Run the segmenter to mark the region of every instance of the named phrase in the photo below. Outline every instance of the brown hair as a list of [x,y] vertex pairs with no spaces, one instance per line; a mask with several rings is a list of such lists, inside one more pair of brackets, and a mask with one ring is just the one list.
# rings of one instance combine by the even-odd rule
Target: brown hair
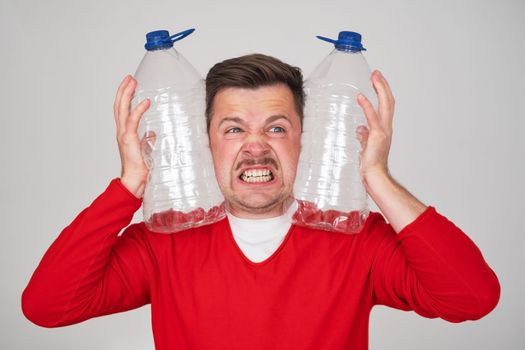
[[229,59],[214,65],[209,71],[206,78],[206,114],[207,130],[209,130],[214,99],[217,93],[226,88],[232,87],[257,89],[259,87],[283,83],[289,87],[294,97],[295,107],[300,119],[302,125],[305,95],[303,87],[303,77],[300,69],[296,67],[289,65],[273,57],[261,54],[253,54]]

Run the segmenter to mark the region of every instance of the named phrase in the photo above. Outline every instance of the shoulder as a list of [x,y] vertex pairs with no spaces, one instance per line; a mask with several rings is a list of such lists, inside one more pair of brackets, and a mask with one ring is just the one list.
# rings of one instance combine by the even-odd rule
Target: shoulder
[[304,244],[310,244],[317,247],[327,246],[338,247],[342,247],[346,246],[352,249],[362,247],[366,248],[371,246],[373,242],[381,241],[384,237],[389,236],[393,233],[391,226],[385,220],[381,213],[375,212],[371,212],[368,216],[360,232],[354,233],[337,232],[307,227],[300,225],[294,225],[293,234],[296,240]]
[[296,225],[295,231],[301,236],[310,237],[317,239],[342,240],[342,241],[353,240],[360,240],[368,238],[372,235],[377,235],[382,233],[391,229],[390,225],[386,221],[382,214],[377,212],[370,212],[364,223],[363,227],[359,232],[355,233],[337,232],[320,229],[317,229],[300,225]]
[[190,261],[203,252],[209,251],[209,249],[217,238],[217,234],[224,231],[224,220],[211,224],[171,233],[164,233],[154,232],[148,229],[147,225],[143,222],[133,224],[127,227],[119,237],[117,250],[133,250],[138,254],[146,258],[159,262],[171,259],[175,256],[183,260]]
[[145,222],[136,223],[131,225],[123,232],[122,236],[131,237],[140,240],[147,241],[151,244],[165,244],[168,242],[178,242],[180,243],[205,239],[209,239],[211,236],[220,232],[224,232],[227,228],[226,218],[225,218],[217,222],[211,224],[195,227],[180,231],[172,232],[156,232],[149,229]]
[[396,237],[391,235],[393,231],[380,213],[375,212],[371,212],[368,216],[360,232],[356,233],[346,233],[315,229],[297,225],[294,225],[291,238],[295,250],[299,252],[303,252],[311,257],[339,261],[342,266],[357,266],[369,266],[374,256],[379,250],[381,246],[385,241]]

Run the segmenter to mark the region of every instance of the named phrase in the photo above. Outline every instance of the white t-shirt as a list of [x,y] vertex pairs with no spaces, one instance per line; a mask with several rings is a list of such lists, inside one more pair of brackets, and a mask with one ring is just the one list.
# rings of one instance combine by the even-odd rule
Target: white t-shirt
[[284,239],[291,226],[292,217],[298,207],[296,200],[282,216],[265,219],[245,219],[236,217],[227,211],[227,214],[234,238],[237,244],[246,257],[253,262],[262,262],[273,254],[277,249]]

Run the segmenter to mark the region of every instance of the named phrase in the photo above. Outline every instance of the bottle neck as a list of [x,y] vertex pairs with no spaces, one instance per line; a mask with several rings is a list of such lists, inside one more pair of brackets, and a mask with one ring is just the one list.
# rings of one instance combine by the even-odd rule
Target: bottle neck
[[336,46],[335,49],[337,51],[348,53],[361,53],[362,51],[363,50],[352,48],[354,47],[344,46]]
[[371,71],[361,51],[345,51],[337,49],[334,49],[317,67],[308,78],[309,81],[316,80],[324,80],[333,82],[350,83],[356,79],[361,80],[370,80]]
[[138,84],[138,89],[156,89],[170,87],[176,87],[186,89],[194,86],[202,79],[199,74],[191,64],[178,52],[173,48],[155,50],[146,52],[135,74]]

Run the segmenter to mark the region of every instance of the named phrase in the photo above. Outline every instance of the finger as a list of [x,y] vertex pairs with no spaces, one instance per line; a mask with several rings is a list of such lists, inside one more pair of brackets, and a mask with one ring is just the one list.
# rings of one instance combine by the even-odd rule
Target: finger
[[356,129],[356,134],[357,138],[360,143],[361,147],[361,149],[365,149],[368,139],[369,134],[369,130],[366,126],[362,125]]
[[141,118],[150,105],[150,100],[148,99],[143,99],[145,100],[141,101],[131,113],[129,117],[126,122],[126,130],[132,132],[137,132],[139,122]]
[[394,100],[394,99],[391,88],[387,80],[384,75],[383,75],[381,71],[377,70],[375,70],[375,75],[376,73],[381,81],[382,79],[383,84],[385,85],[389,93],[392,100]]
[[141,144],[145,147],[143,148],[150,151],[154,150],[155,145],[156,141],[156,133],[153,131],[149,131],[145,132],[141,141]]
[[130,114],[131,105],[131,101],[137,84],[136,80],[131,77],[123,91],[120,99],[120,103],[118,113],[119,117],[119,126],[123,132]]
[[378,96],[378,111],[379,117],[385,127],[391,129],[392,122],[395,104],[395,100],[392,93],[388,83],[384,77],[379,71],[375,71],[372,75],[372,80],[373,84]]
[[379,119],[377,115],[371,102],[361,93],[359,93],[357,97],[358,103],[361,107],[363,110],[368,123],[369,129],[380,128],[381,128],[380,120]]
[[152,166],[151,152],[152,153],[155,149],[156,135],[154,131],[149,131],[148,133],[147,131],[141,141],[141,149],[143,153],[143,159],[146,165],[150,170]]
[[122,94],[125,88],[129,82],[131,76],[130,75],[126,75],[126,76],[121,83],[118,88],[117,91],[113,107],[115,116],[117,119],[119,107]]

